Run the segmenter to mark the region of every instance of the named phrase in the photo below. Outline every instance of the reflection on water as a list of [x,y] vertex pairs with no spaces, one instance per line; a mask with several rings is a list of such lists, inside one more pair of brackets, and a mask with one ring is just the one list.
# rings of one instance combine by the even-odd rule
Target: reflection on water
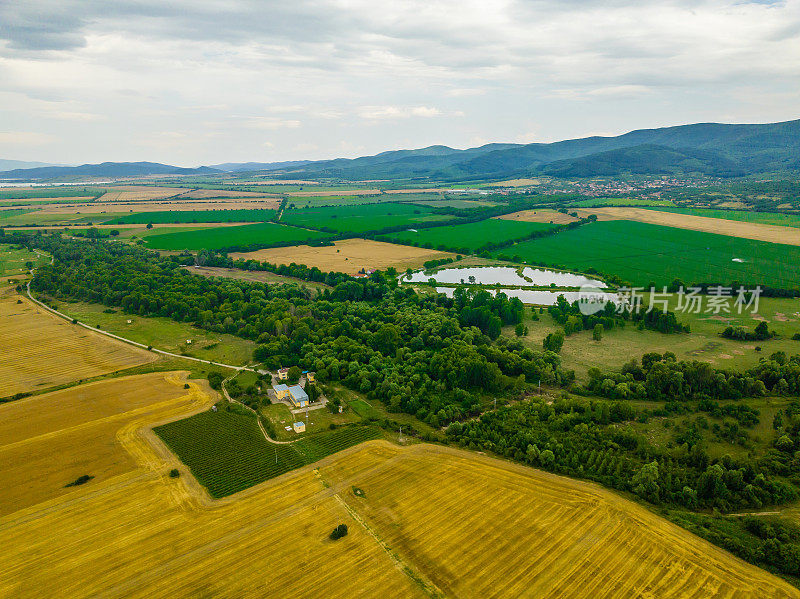
[[558,287],[571,287],[592,286],[601,288],[606,286],[603,282],[577,274],[530,267],[525,267],[522,271],[523,276],[519,276],[515,267],[470,267],[466,268],[449,268],[430,273],[419,271],[403,276],[402,281],[414,283],[428,282],[432,277],[437,283],[489,285],[548,286],[552,284]]
[[[501,289],[500,292],[504,293],[510,298],[518,298],[525,304],[548,305],[555,305],[559,295],[563,295],[568,302],[571,303],[581,298],[581,292],[577,291],[555,291],[524,289]],[[591,296],[600,297],[607,301],[618,303],[619,299],[617,295],[612,293],[593,291]],[[453,297],[454,288],[450,287],[437,287],[436,292],[445,294],[448,297]],[[488,293],[494,295],[498,292],[492,289],[486,289]]]

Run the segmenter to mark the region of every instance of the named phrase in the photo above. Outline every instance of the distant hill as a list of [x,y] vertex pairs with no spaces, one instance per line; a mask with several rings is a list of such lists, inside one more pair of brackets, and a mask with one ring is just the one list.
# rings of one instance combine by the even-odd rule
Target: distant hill
[[5,159],[0,159],[0,171],[5,171],[15,169],[26,169],[42,167],[57,166],[62,166],[64,165],[42,162],[36,162]]
[[313,162],[308,160],[301,160],[299,161],[289,161],[265,163],[254,162],[238,163],[226,163],[213,165],[209,165],[208,168],[229,172],[271,171],[276,170],[304,166]]
[[208,174],[221,172],[219,170],[208,167],[192,168],[185,168],[150,162],[105,162],[100,164],[86,164],[72,167],[66,166],[51,166],[35,168],[16,169],[0,172],[0,179],[41,180],[82,177],[98,177],[109,178],[132,177],[152,175],[187,174]]
[[294,177],[336,177],[348,179],[411,178],[457,180],[480,178],[498,178],[546,174],[559,177],[612,176],[626,174],[704,174],[725,177],[800,169],[800,119],[781,123],[749,125],[735,125],[708,123],[633,131],[616,137],[592,137],[545,144],[491,144],[460,151],[442,145],[415,150],[392,151],[366,157],[313,162],[302,167],[284,169]]

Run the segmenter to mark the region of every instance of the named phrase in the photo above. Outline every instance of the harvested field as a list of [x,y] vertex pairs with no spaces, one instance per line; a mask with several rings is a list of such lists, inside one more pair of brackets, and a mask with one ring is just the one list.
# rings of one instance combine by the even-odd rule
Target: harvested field
[[578,210],[579,214],[584,217],[590,214],[596,214],[599,220],[628,220],[691,230],[700,231],[742,238],[792,245],[800,245],[800,228],[731,220],[630,207],[621,208],[607,207],[597,208]]
[[[117,477],[98,486],[97,491],[50,502],[0,519],[1,595],[20,597],[43,596],[54,588],[69,596],[195,597],[199,596],[370,597],[389,594],[393,597],[457,596],[466,597],[607,597],[630,596],[671,597],[800,597],[800,592],[778,578],[741,561],[630,502],[591,485],[461,451],[423,445],[402,448],[380,441],[365,443],[216,503],[208,500],[187,473],[175,480],[165,476],[175,459],[155,440],[158,458],[145,443],[153,434],[129,436],[140,466],[136,477]],[[326,535],[340,522],[348,525],[348,536],[334,543]]]
[[496,219],[526,222],[534,222],[560,224],[567,224],[578,219],[555,210],[545,209],[538,209],[536,210],[526,210],[500,216]]
[[[150,422],[166,416],[177,408],[184,413],[190,405],[199,407],[211,403],[211,398],[194,382],[189,390],[184,390],[185,373],[152,373],[95,382],[0,405],[0,516],[73,492],[93,489],[104,480],[134,470],[137,464],[116,438],[119,430],[133,422]],[[64,487],[84,475],[93,476],[91,480],[78,487]]]
[[378,269],[383,270],[391,266],[395,267],[398,271],[422,266],[425,261],[455,256],[445,252],[362,239],[350,239],[334,242],[335,246],[313,247],[305,245],[290,247],[265,249],[246,253],[232,253],[230,257],[265,261],[275,264],[304,264],[310,267],[316,266],[324,272],[332,271],[355,274],[364,269]]
[[528,178],[521,178],[519,179],[513,179],[501,181],[492,184],[491,186],[506,187],[514,187],[534,185],[539,185],[542,181],[538,179]]
[[[368,195],[376,195],[381,193],[381,190],[377,189],[352,189],[348,190],[342,189],[341,190],[337,189],[336,194],[340,196],[349,195],[349,196]],[[316,196],[321,195],[319,190],[314,191],[291,191],[285,194],[291,197],[297,197]]]
[[185,188],[146,186],[126,185],[128,186],[118,186],[108,187],[106,193],[100,197],[98,201],[105,202],[138,201],[144,201],[156,199],[161,199],[182,194],[189,191]]
[[181,195],[181,198],[194,199],[217,198],[249,198],[270,197],[274,198],[275,196],[258,192],[231,190],[199,189],[193,189]]
[[17,303],[18,296],[7,291],[0,299],[0,345],[3,349],[3,358],[0,362],[0,397],[39,390],[132,367],[155,360],[155,356],[151,353],[73,325],[47,312],[26,299],[22,299],[22,303]]

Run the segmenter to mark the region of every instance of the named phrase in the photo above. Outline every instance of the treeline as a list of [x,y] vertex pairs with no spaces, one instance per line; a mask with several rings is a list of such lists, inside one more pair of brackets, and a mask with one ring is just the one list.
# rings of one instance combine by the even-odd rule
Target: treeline
[[645,354],[640,361],[634,358],[625,364],[619,372],[602,372],[598,367],[590,368],[588,374],[589,379],[585,386],[575,383],[570,390],[578,394],[596,395],[613,399],[641,399],[657,401],[679,401],[713,399],[739,399],[747,397],[758,397],[771,393],[784,395],[800,393],[800,356],[787,357],[784,352],[776,352],[768,358],[762,358],[758,365],[742,373],[716,369],[707,363],[696,361],[678,361],[673,353],[667,352],[662,355],[654,352]]

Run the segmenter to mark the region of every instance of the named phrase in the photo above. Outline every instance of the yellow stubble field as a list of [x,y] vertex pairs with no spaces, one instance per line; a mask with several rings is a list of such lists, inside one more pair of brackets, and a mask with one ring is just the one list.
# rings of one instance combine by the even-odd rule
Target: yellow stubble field
[[383,269],[392,266],[401,271],[409,267],[414,268],[421,267],[425,261],[451,257],[455,254],[428,249],[363,239],[348,239],[334,242],[333,246],[316,247],[303,245],[289,247],[264,249],[246,253],[230,253],[231,257],[266,261],[276,264],[304,264],[310,267],[316,266],[324,272],[332,271],[355,274],[364,269]]
[[[399,447],[384,441],[371,441],[218,502],[210,500],[187,473],[173,480],[165,473],[178,462],[147,429],[131,437],[129,447],[141,465],[134,475],[112,478],[90,493],[59,498],[0,518],[0,597],[34,597],[52,594],[80,597],[231,597],[254,596],[297,597],[645,597],[800,597],[797,589],[668,523],[643,508],[595,486],[467,452],[428,445]],[[349,535],[335,543],[326,538],[331,529],[342,522],[348,525]]]
[[3,358],[0,362],[0,397],[6,397],[22,392],[30,392],[129,368],[155,360],[155,356],[149,352],[97,334],[72,324],[51,314],[28,300],[7,289],[0,294],[0,345],[3,349]]
[[[197,383],[191,383],[188,390],[184,389],[186,373],[155,373],[103,380],[0,405],[0,516],[79,490],[83,491],[96,488],[102,481],[135,469],[138,465],[129,452],[124,449],[118,436],[127,426],[154,421],[176,411],[185,412],[189,407],[209,405],[211,395]],[[93,477],[89,482],[74,488],[65,486],[84,474]]]

